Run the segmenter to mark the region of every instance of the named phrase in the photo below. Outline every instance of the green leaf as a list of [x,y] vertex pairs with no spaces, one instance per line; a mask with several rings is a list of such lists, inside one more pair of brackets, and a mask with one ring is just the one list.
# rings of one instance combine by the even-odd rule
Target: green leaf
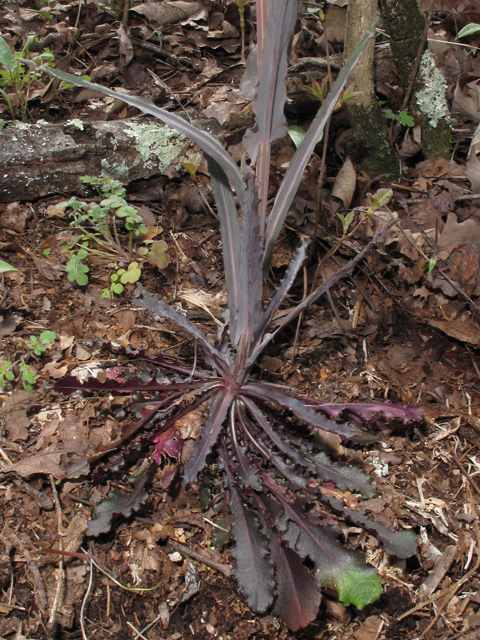
[[18,272],[18,269],[17,269],[3,260],[0,260],[0,274],[8,272]]
[[124,287],[122,284],[116,283],[117,284],[112,284],[111,289],[115,294],[119,295],[124,291]]
[[0,36],[0,63],[12,74],[14,71],[15,62],[14,55],[11,50],[8,44],[4,39],[4,38]]
[[438,261],[434,259],[430,259],[428,265],[428,274],[429,272],[430,274],[435,267],[437,262]]
[[306,134],[304,129],[298,125],[289,126],[287,131],[296,148],[298,149]]
[[158,241],[154,241],[151,246],[151,250],[147,254],[147,259],[150,264],[159,268],[160,269],[164,269],[169,265],[170,259],[168,253],[168,246],[166,242],[162,240]]
[[55,332],[46,330],[40,334],[40,342],[45,345],[48,345],[55,341],[56,337],[57,339],[57,335]]
[[400,122],[403,126],[412,127],[414,127],[415,123],[413,117],[409,115],[408,115],[406,111],[401,111],[399,114],[399,118]]
[[469,36],[479,32],[480,30],[480,25],[476,23],[471,23],[467,25],[458,33],[457,39]]
[[351,604],[361,610],[367,605],[376,601],[383,593],[383,589],[380,576],[370,568],[364,567],[342,573],[336,585],[338,592],[340,601],[347,606]]
[[136,282],[140,279],[141,275],[141,270],[139,267],[137,262],[133,262],[129,264],[128,269],[121,274],[120,279],[121,284],[133,283],[132,284]]
[[111,299],[111,293],[109,289],[105,289],[102,291],[101,298],[104,299]]

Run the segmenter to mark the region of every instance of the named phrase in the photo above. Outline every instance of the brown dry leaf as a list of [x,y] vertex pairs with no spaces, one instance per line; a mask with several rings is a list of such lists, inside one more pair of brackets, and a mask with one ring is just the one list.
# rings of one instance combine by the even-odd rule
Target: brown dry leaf
[[225,39],[238,38],[240,35],[237,29],[231,24],[224,20],[222,22],[216,30],[209,31],[207,35],[207,39]]
[[376,615],[368,617],[365,621],[361,623],[359,629],[354,632],[354,636],[355,640],[377,640],[379,632],[382,627],[384,623],[381,617]]
[[49,260],[38,257],[32,254],[31,257],[34,262],[36,267],[41,275],[46,279],[52,281],[60,279],[64,272],[64,268],[60,263],[53,260]]
[[[454,248],[450,247],[445,249],[436,255],[437,265],[445,275],[458,285],[458,286],[466,295],[471,296],[476,288],[480,265],[479,260],[479,254],[476,248],[470,244],[464,244]],[[444,294],[451,297],[456,296],[458,292],[437,270],[427,275],[427,280],[435,287],[441,288]]]
[[56,363],[52,362],[45,365],[41,371],[43,373],[54,379],[59,379],[63,377],[68,371],[68,364],[64,362]]
[[20,390],[13,393],[6,401],[2,409],[5,414],[5,428],[8,434],[9,439],[15,442],[19,440],[26,440],[29,434],[28,430],[31,420],[27,417],[26,410],[32,401],[32,394],[24,390]]
[[463,318],[457,318],[449,321],[426,318],[429,325],[442,331],[447,335],[461,341],[476,347],[480,346],[480,326],[473,321],[472,318],[467,316]]
[[412,157],[418,153],[422,148],[421,125],[418,125],[413,128],[407,128],[399,152],[399,157],[403,159]]
[[176,421],[175,426],[176,429],[183,440],[192,439],[198,440],[203,427],[204,421],[203,413],[204,411],[204,404],[202,406]]
[[134,49],[131,41],[122,24],[117,31],[117,34],[119,38],[120,67],[120,68],[128,65],[132,61],[134,54]]
[[0,469],[0,474],[15,473],[25,478],[35,474],[51,475],[56,479],[63,479],[65,476],[61,464],[61,459],[64,451],[56,449],[47,449],[41,453],[30,457],[16,463],[10,466]]
[[347,157],[340,171],[336,177],[332,191],[332,195],[342,200],[345,208],[349,208],[353,197],[356,185],[356,173],[351,159]]
[[466,73],[460,73],[454,93],[454,107],[459,109],[461,113],[471,118],[474,122],[478,122],[480,119],[480,107],[479,103],[480,95],[480,79],[476,76]]
[[27,219],[31,216],[31,212],[29,208],[17,202],[14,202],[7,205],[5,211],[0,216],[0,228],[9,229],[16,233],[21,234],[25,232]]
[[136,315],[134,311],[130,310],[126,310],[118,313],[115,317],[118,324],[124,331],[128,331],[130,329],[135,325],[136,319]]
[[326,30],[329,42],[343,43],[345,39],[346,17],[347,11],[346,7],[336,6],[333,4],[328,4],[325,13],[325,30]]
[[4,336],[12,334],[15,330],[16,326],[21,323],[22,319],[18,316],[13,313],[8,312],[4,315],[0,315],[0,336]]
[[71,552],[77,552],[83,540],[84,535],[88,528],[88,522],[86,516],[82,513],[77,513],[70,522],[68,526],[62,541],[63,543],[63,550]]
[[463,222],[459,223],[456,214],[452,212],[448,214],[447,221],[439,237],[438,242],[439,247],[446,247],[468,243],[472,245],[480,255],[480,218],[476,215],[469,218]]
[[160,26],[171,24],[184,20],[202,9],[201,3],[193,2],[185,2],[181,0],[175,0],[171,2],[153,2],[140,4],[133,7],[129,10],[135,13],[143,15],[150,21],[154,21]]

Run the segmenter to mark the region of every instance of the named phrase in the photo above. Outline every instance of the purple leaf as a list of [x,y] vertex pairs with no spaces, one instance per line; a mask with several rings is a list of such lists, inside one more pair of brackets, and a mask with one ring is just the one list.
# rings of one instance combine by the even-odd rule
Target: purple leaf
[[423,421],[424,415],[423,410],[404,406],[396,405],[388,401],[381,403],[325,403],[300,396],[298,398],[311,407],[313,405],[320,407],[330,418],[335,419],[340,417],[358,419],[364,426],[377,427],[386,422],[401,420],[406,425],[413,422],[419,423]]
[[153,440],[155,444],[155,450],[151,458],[160,466],[162,459],[165,455],[178,461],[183,447],[183,441],[182,439],[174,427],[171,427],[162,433]]
[[[208,156],[214,159],[224,170],[234,187],[240,202],[243,202],[245,195],[243,180],[236,164],[215,137],[191,124],[179,116],[157,107],[147,99],[122,92],[117,92],[104,86],[89,82],[77,76],[49,67],[41,67],[42,71],[65,82],[107,95],[139,109],[143,112],[154,116],[195,142],[204,152]],[[31,62],[31,66],[38,67]]]
[[159,300],[157,296],[150,294],[144,290],[141,290],[140,294],[135,300],[135,304],[140,307],[145,308],[151,311],[156,315],[172,323],[201,347],[206,355],[208,355],[216,368],[222,372],[222,376],[227,380],[232,380],[229,368],[229,363],[225,356],[209,343],[202,331],[198,328],[184,316],[168,305],[163,300]]
[[277,194],[272,211],[267,222],[265,241],[265,251],[263,261],[263,271],[264,275],[268,272],[275,244],[301,180],[306,166],[325,126],[338,100],[347,80],[349,74],[356,64],[367,42],[375,33],[376,20],[369,27],[363,39],[355,49],[352,55],[338,75],[337,80],[323,103],[290,164]]
[[236,325],[239,306],[240,279],[239,268],[240,240],[241,236],[237,210],[233,194],[224,171],[215,161],[209,160],[208,164],[215,201],[220,222],[220,228],[228,298],[230,334],[232,343],[236,344]]
[[[302,240],[300,245],[288,267],[284,277],[274,292],[264,312],[260,325],[255,334],[255,339],[254,348],[262,338],[265,331],[268,327],[274,316],[294,282],[301,267],[306,257],[306,253],[308,244],[308,240]],[[250,359],[248,364],[255,362]]]
[[138,511],[146,501],[148,497],[145,487],[148,482],[153,476],[157,467],[156,463],[152,463],[133,484],[133,491],[126,494],[121,494],[117,492],[111,492],[107,499],[94,508],[94,518],[90,521],[88,526],[87,535],[97,536],[110,530],[112,519],[116,516],[130,517],[132,513]]
[[[274,429],[257,405],[245,397],[245,403],[260,427],[280,451],[297,464],[308,469],[317,476],[320,482],[332,481],[340,490],[360,491],[365,497],[371,497],[376,493],[370,478],[360,470],[352,466],[331,461],[323,451],[316,454],[306,451],[309,444],[306,440],[302,447],[302,451],[298,451]],[[286,478],[291,480],[291,466],[290,472],[285,474]]]
[[264,613],[272,604],[275,590],[274,567],[269,556],[268,539],[261,530],[257,516],[253,511],[245,507],[235,485],[226,462],[224,466],[226,472],[227,480],[231,496],[230,505],[234,520],[232,527],[232,531],[236,544],[232,551],[237,564],[234,573],[239,585],[240,590],[243,594],[249,607],[257,613]]
[[[256,117],[256,126],[244,135],[243,142],[253,164],[257,165],[257,177],[260,190],[261,207],[259,219],[263,231],[267,201],[270,164],[270,143],[285,136],[287,131],[284,109],[286,94],[287,60],[291,37],[297,16],[297,0],[277,0],[268,4],[268,18],[263,27],[263,37],[257,50],[259,58],[258,69],[259,81],[252,106]],[[259,32],[262,33],[262,25]],[[264,15],[261,10],[260,15]]]
[[317,616],[321,600],[321,593],[320,586],[308,569],[302,562],[298,554],[279,542],[277,535],[272,532],[271,541],[272,557],[276,567],[277,594],[274,606],[273,613],[282,619],[290,630],[295,632],[300,628],[307,627]]
[[394,555],[401,559],[406,559],[416,554],[417,548],[417,537],[413,531],[402,530],[395,532],[385,525],[381,523],[371,520],[367,517],[364,508],[360,511],[355,511],[351,509],[345,508],[341,500],[330,496],[320,495],[319,499],[326,504],[336,513],[352,523],[361,526],[367,531],[373,534],[384,546],[387,553]]
[[277,500],[264,495],[262,499],[275,520],[275,525],[282,540],[303,559],[310,558],[314,565],[314,577],[321,586],[328,587],[334,586],[339,593],[340,599],[347,604],[351,602],[360,608],[377,599],[382,593],[380,577],[373,568],[368,567],[360,554],[346,549],[337,541],[335,530],[312,521],[305,513],[305,502],[303,498],[291,499],[287,496],[287,488],[277,484],[269,474],[263,474],[263,482],[270,490]]
[[206,464],[206,459],[212,448],[215,444],[218,438],[229,408],[234,397],[233,393],[225,389],[220,389],[212,399],[208,417],[202,431],[202,437],[196,448],[195,453],[188,463],[184,473],[184,482],[187,483],[193,482],[197,477],[199,472],[203,469]]
[[244,345],[249,347],[253,336],[261,319],[262,307],[262,241],[260,231],[258,215],[258,195],[253,171],[247,168],[247,198],[242,209],[243,213],[240,259],[240,285],[238,295],[239,306],[238,311],[237,325],[238,339],[242,339],[248,344]]
[[258,468],[248,451],[247,447],[239,445],[236,422],[237,402],[231,405],[230,416],[230,435],[237,465],[235,470],[243,486],[249,487],[259,491],[263,490],[258,475]]
[[55,390],[63,394],[67,394],[77,390],[102,391],[116,391],[120,393],[126,393],[154,391],[167,394],[176,391],[191,391],[202,388],[205,384],[203,381],[196,381],[181,383],[164,384],[155,380],[151,380],[143,384],[136,376],[132,376],[132,379],[108,379],[102,382],[96,378],[90,377],[83,381],[74,376],[67,375],[55,383]]
[[288,395],[282,390],[277,387],[263,383],[248,383],[242,387],[242,395],[254,397],[258,398],[267,403],[273,403],[287,408],[300,418],[309,424],[340,435],[344,439],[349,441],[360,434],[352,429],[348,424],[339,424],[314,411],[298,400]]

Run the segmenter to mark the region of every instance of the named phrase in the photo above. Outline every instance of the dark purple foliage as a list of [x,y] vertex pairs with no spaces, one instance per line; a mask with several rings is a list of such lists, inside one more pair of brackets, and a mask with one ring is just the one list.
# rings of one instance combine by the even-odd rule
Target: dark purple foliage
[[[204,370],[190,369],[161,355],[152,358],[144,352],[106,345],[111,352],[145,361],[176,375],[171,383],[160,370],[131,372],[119,366],[108,371],[106,380],[88,379],[82,383],[71,375],[58,382],[57,389],[65,394],[75,389],[136,394],[131,409],[138,415],[122,427],[113,441],[92,454],[90,464],[108,458],[93,470],[93,482],[101,482],[111,473],[126,473],[127,465],[148,454],[153,461],[128,496],[114,494],[97,507],[88,532],[95,536],[109,529],[113,516],[128,516],[146,501],[145,485],[159,464],[169,463],[162,485],[167,488],[179,472],[182,443],[174,423],[202,405],[208,407],[200,439],[182,474],[184,483],[193,483],[209,463],[219,457],[233,518],[232,531],[237,545],[231,550],[236,562],[236,578],[250,608],[263,613],[270,609],[282,618],[293,631],[306,626],[317,616],[323,587],[335,588],[341,601],[361,608],[377,599],[382,592],[380,577],[372,567],[368,567],[362,554],[346,549],[339,540],[339,529],[327,525],[319,509],[321,503],[346,520],[364,527],[384,543],[388,552],[405,559],[416,552],[416,535],[407,531],[396,532],[379,523],[369,521],[363,512],[344,507],[341,491],[358,492],[369,498],[376,492],[371,479],[360,470],[329,458],[308,436],[313,426],[339,435],[344,442],[366,443],[378,438],[373,431],[385,422],[400,422],[405,425],[423,420],[420,411],[390,404],[327,404],[294,393],[288,388],[254,380],[256,358],[281,330],[352,270],[389,230],[386,225],[360,252],[284,317],[274,331],[270,323],[293,285],[306,257],[306,241],[302,241],[283,279],[266,307],[262,299],[262,274],[268,273],[273,249],[313,149],[368,39],[375,33],[373,24],[339,75],[292,160],[267,218],[268,179],[271,143],[287,133],[283,112],[288,46],[296,18],[297,0],[256,0],[259,23],[256,48],[250,53],[244,85],[253,101],[257,124],[244,138],[253,167],[242,161],[241,171],[214,137],[140,97],[118,93],[56,70],[46,70],[55,77],[118,98],[176,128],[200,146],[207,159],[220,223],[228,298],[229,318],[218,344],[212,345],[202,331],[175,309],[139,287],[134,303],[163,321],[172,324],[202,350]],[[321,490],[326,483],[335,483],[339,498],[328,498]],[[235,194],[241,209],[240,219]]]

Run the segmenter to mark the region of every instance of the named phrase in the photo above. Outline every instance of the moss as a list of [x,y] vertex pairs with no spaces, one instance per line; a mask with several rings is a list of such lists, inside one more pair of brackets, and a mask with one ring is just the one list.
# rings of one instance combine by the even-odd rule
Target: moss
[[384,11],[384,16],[388,32],[391,37],[391,49],[396,62],[401,83],[404,88],[408,87],[410,81],[412,69],[416,59],[425,27],[425,20],[418,7],[417,0],[384,0],[382,3]]
[[353,105],[349,105],[349,115],[353,130],[356,151],[357,155],[356,159],[370,176],[375,176],[392,173],[397,174],[399,170],[397,161],[389,142],[387,130],[380,111],[377,105],[369,109],[362,105]]
[[422,116],[422,133],[423,153],[426,159],[440,157],[449,158],[451,153],[451,129],[449,123],[443,118],[438,121],[436,127],[431,126],[427,117]]

